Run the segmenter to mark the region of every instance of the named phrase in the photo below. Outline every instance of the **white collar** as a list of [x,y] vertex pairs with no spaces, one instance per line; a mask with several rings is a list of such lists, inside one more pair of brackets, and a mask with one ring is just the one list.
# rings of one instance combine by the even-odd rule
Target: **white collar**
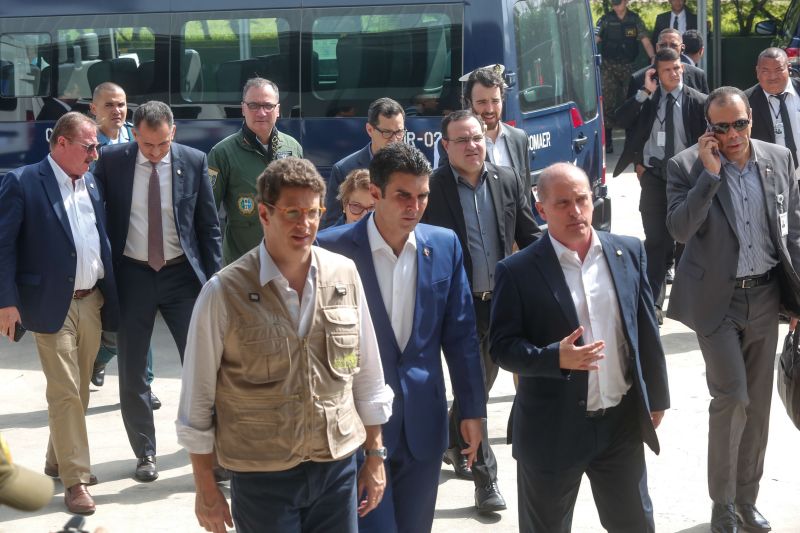
[[[137,149],[137,153],[136,162],[137,165],[150,165],[150,161],[146,157],[141,151]],[[169,151],[165,156],[165,157],[156,164],[158,166],[167,165],[171,163],[171,147]]]
[[[548,236],[558,259],[560,261],[566,257],[577,257],[577,252],[574,251],[568,248],[557,240],[548,231]],[[597,233],[594,228],[590,228],[592,236],[588,256],[599,253],[598,252],[602,253],[602,244]]]
[[[288,280],[281,272],[268,252],[263,238],[259,245],[259,281],[262,286],[266,286],[270,281],[277,280],[288,286]],[[317,268],[312,254],[312,260],[306,279],[315,277]]]
[[[374,211],[370,216],[367,222],[367,231],[370,248],[373,253],[380,250],[386,250],[393,256],[395,255],[392,249],[385,240],[378,229],[374,220]],[[416,252],[416,243],[415,232],[411,231],[408,236],[404,245],[404,249],[410,246],[412,251]]]
[[[67,186],[71,189],[73,189],[73,180],[58,164],[52,157],[49,153],[47,157],[49,162],[54,173],[56,179],[59,185],[63,185]],[[75,181],[76,188],[79,184],[84,183],[83,175]]]
[[776,95],[769,93],[762,88],[762,90],[769,101],[769,96],[778,96],[784,92],[790,95],[798,96],[791,78],[787,82],[787,84],[783,92]]

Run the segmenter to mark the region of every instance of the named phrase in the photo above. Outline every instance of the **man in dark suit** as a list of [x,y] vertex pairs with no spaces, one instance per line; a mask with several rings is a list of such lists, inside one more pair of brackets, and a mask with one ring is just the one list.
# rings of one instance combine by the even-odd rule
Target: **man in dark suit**
[[448,442],[447,409],[441,352],[447,360],[451,384],[462,415],[461,432],[468,447],[462,451],[470,467],[481,442],[481,424],[486,415],[485,394],[470,287],[464,270],[461,247],[455,234],[450,230],[418,223],[428,201],[430,165],[420,151],[403,143],[393,143],[376,153],[370,163],[371,191],[376,203],[374,212],[356,223],[329,229],[318,236],[320,246],[353,259],[358,268],[378,341],[385,379],[394,393],[391,419],[383,427],[383,441],[388,450],[386,466],[386,490],[380,506],[358,522],[360,532],[384,532],[417,533],[431,530],[442,458]]
[[[497,261],[512,254],[514,242],[523,248],[538,238],[541,233],[532,215],[529,189],[513,168],[495,165],[485,160],[484,126],[482,120],[470,110],[452,112],[442,122],[442,137],[449,164],[438,168],[431,177],[429,203],[421,221],[456,231],[464,254],[464,265],[472,291],[487,397],[498,373],[498,368],[491,359],[488,348],[489,319],[492,293],[494,286],[494,269]],[[460,437],[460,420],[458,403],[454,401],[450,416],[450,442],[444,461],[453,464],[458,475],[475,480],[475,507],[482,512],[504,510],[506,505],[497,485],[497,464],[489,443],[485,424],[480,450],[471,470],[466,469],[466,461],[460,450],[466,447]]]
[[[530,169],[530,156],[528,146],[528,137],[524,130],[502,123],[503,101],[506,86],[502,77],[503,65],[494,65],[477,69],[467,76],[463,99],[467,108],[480,117],[485,124],[486,160],[497,166],[513,167],[529,189],[532,185]],[[448,163],[448,156],[442,141],[438,146],[438,161],[436,167],[446,167]]]
[[[683,79],[684,84],[704,94],[708,94],[709,88],[706,74],[703,70],[690,64],[690,59],[683,54],[684,50],[683,40],[679,32],[668,27],[659,34],[656,46],[656,50],[660,50],[666,48],[670,48],[681,54],[681,60],[684,64]],[[632,74],[628,87],[627,99],[635,96],[636,92],[644,86],[645,74],[653,65],[649,65],[639,70]]]
[[596,231],[591,228],[593,205],[589,179],[581,169],[565,162],[545,168],[539,179],[537,209],[548,224],[548,235],[497,264],[491,323],[491,355],[500,366],[521,376],[512,412],[512,453],[517,461],[519,520],[521,532],[564,533],[570,531],[573,511],[583,473],[589,477],[602,525],[610,531],[654,532],[652,505],[648,494],[643,441],[657,454],[660,450],[655,430],[669,405],[667,372],[645,269],[646,259],[640,240]]
[[614,177],[622,173],[629,164],[634,163],[641,186],[641,193],[639,206],[645,235],[645,246],[648,262],[648,279],[653,293],[656,298],[657,316],[662,323],[660,295],[668,265],[672,260],[675,244],[666,227],[667,202],[666,191],[666,163],[670,158],[684,149],[695,144],[705,130],[706,125],[703,112],[706,96],[682,83],[681,76],[685,65],[681,63],[677,52],[669,48],[661,48],[656,54],[653,68],[649,69],[645,77],[645,84],[634,97],[628,99],[616,112],[618,123],[627,130],[624,151],[614,170]]
[[92,514],[96,505],[85,487],[98,483],[90,470],[90,457],[85,414],[89,400],[89,387],[94,359],[100,345],[101,329],[116,331],[118,319],[117,296],[102,200],[94,179],[88,170],[97,153],[98,145],[94,122],[80,113],[70,112],[58,119],[50,138],[50,155],[39,163],[22,167],[7,174],[0,184],[0,335],[13,339],[21,326],[33,332],[46,381],[50,436],[46,458],[45,473],[62,479],[66,506],[71,513]]
[[134,143],[105,147],[94,171],[105,195],[110,240],[118,282],[121,313],[118,337],[120,397],[122,416],[131,446],[137,458],[136,478],[141,481],[152,481],[158,477],[155,461],[156,445],[149,385],[146,380],[147,353],[156,314],[159,310],[172,334],[182,360],[193,306],[201,287],[221,265],[221,236],[211,185],[208,178],[206,156],[197,150],[172,142],[175,130],[172,112],[165,103],[150,101],[139,106],[134,115]]
[[393,142],[402,142],[405,135],[405,111],[399,103],[390,98],[379,98],[370,104],[368,111],[368,121],[366,125],[366,131],[370,138],[370,142],[366,146],[335,163],[331,170],[327,185],[325,203],[326,211],[321,224],[322,229],[339,223],[343,214],[341,201],[337,198],[340,186],[351,171],[361,168],[367,168],[374,154],[383,147]]
[[653,35],[659,35],[665,29],[669,28],[677,30],[682,35],[688,30],[697,30],[697,15],[685,7],[685,0],[669,0],[671,10],[657,15],[654,26]]
[[783,49],[775,47],[765,49],[759,54],[756,69],[758,83],[746,91],[752,111],[752,138],[787,147],[792,153],[794,165],[798,167],[798,148],[800,144],[800,80],[789,76],[788,57]]
[[751,111],[745,93],[734,87],[719,87],[708,96],[705,115],[711,131],[700,137],[698,144],[669,160],[667,171],[668,212],[667,227],[676,240],[687,243],[672,289],[668,315],[695,331],[706,365],[706,378],[712,398],[709,409],[708,476],[709,494],[713,502],[711,532],[729,533],[738,531],[737,521],[748,531],[768,531],[771,526],[755,507],[766,449],[777,340],[779,306],[783,297],[798,296],[792,286],[782,287],[778,280],[787,280],[797,287],[800,262],[800,201],[792,156],[786,148],[750,138]]

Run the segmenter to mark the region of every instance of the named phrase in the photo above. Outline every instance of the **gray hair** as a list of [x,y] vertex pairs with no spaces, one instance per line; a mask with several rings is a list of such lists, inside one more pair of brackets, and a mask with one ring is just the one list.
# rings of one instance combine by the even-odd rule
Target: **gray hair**
[[273,82],[267,79],[259,77],[255,77],[247,80],[243,88],[242,95],[242,101],[244,102],[247,92],[252,88],[259,87],[257,88],[262,88],[270,87],[275,93],[276,97],[280,102],[279,90],[277,85]]

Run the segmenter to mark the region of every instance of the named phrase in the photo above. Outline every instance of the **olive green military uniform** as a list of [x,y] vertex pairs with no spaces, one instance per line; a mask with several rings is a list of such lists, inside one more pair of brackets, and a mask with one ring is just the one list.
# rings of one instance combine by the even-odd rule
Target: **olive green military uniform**
[[256,200],[256,180],[268,164],[274,160],[291,156],[303,157],[302,147],[295,139],[274,129],[266,146],[261,144],[254,133],[245,124],[240,131],[227,137],[214,146],[208,155],[209,176],[211,180],[217,206],[224,205],[227,217],[223,240],[223,262],[228,265],[259,244],[263,237],[263,232],[259,221]]
[[604,103],[604,122],[606,128],[612,128],[616,126],[613,113],[626,99],[627,87],[633,69],[633,65],[639,53],[639,41],[648,36],[643,22],[637,14],[627,9],[625,16],[620,20],[614,11],[608,12],[599,19],[597,24],[599,43],[602,59],[601,68],[602,88]]

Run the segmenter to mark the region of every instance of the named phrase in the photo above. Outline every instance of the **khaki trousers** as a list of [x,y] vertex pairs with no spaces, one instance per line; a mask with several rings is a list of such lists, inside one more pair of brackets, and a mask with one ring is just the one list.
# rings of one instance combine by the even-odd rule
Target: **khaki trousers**
[[72,300],[63,326],[58,332],[51,334],[34,333],[42,368],[47,382],[46,389],[50,435],[46,458],[47,464],[58,465],[60,479],[66,489],[80,483],[89,484],[90,458],[85,416],[89,400],[89,387],[94,361],[100,345],[101,327],[100,310],[105,300],[99,290],[94,290],[91,294],[81,300]]

